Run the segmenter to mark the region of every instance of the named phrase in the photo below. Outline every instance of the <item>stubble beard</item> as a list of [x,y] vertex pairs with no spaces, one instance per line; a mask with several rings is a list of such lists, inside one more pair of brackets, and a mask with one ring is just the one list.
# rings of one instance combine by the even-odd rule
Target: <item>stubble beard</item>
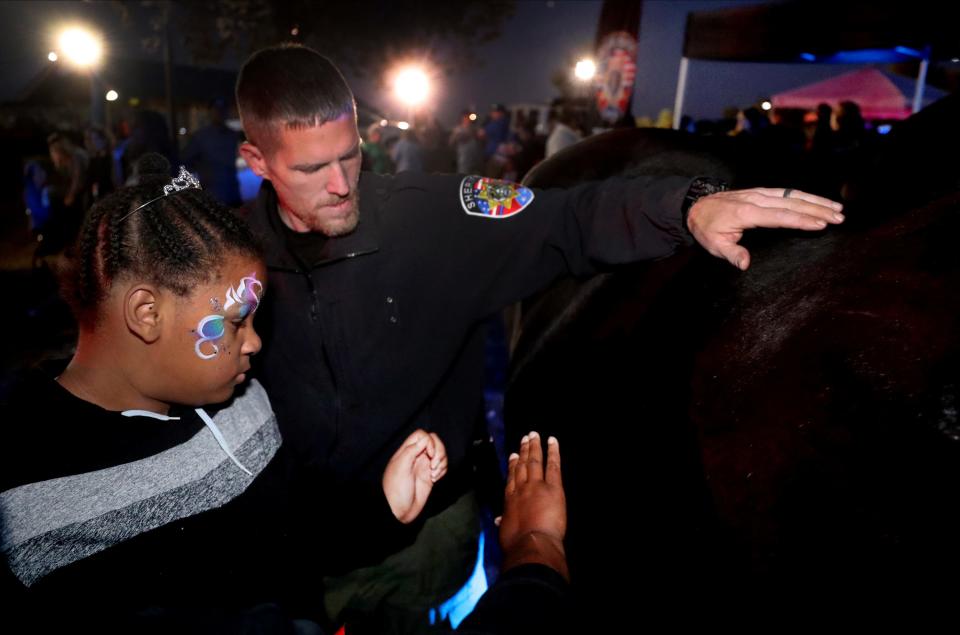
[[354,231],[359,221],[359,192],[355,189],[347,199],[350,203],[350,208],[347,215],[331,218],[324,213],[324,208],[314,209],[304,217],[297,216],[297,220],[307,227],[310,232],[316,232],[328,237],[337,237],[346,235]]

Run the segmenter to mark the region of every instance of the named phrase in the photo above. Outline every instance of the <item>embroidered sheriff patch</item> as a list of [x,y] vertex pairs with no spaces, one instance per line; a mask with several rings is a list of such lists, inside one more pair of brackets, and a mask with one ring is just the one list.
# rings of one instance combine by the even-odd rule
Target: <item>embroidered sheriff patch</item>
[[530,189],[511,182],[476,176],[466,176],[461,183],[460,196],[462,205],[467,214],[491,218],[503,218],[517,214],[529,205],[534,200],[534,193]]

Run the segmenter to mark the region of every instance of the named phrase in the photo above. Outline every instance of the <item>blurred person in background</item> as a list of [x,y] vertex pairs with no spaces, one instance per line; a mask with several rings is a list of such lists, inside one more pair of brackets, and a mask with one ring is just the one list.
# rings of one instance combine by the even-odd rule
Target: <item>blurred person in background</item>
[[189,170],[197,174],[205,189],[223,204],[229,207],[236,207],[242,204],[236,166],[240,135],[225,124],[229,108],[225,99],[219,98],[211,102],[208,110],[209,123],[199,129],[193,134],[182,155],[183,162]]

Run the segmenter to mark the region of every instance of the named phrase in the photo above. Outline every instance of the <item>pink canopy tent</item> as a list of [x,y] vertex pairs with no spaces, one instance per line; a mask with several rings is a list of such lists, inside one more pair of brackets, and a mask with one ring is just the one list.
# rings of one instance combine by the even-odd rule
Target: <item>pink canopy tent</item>
[[[858,104],[865,119],[905,119],[912,113],[911,98],[897,84],[894,78],[875,68],[868,68],[844,74],[818,82],[779,93],[772,96],[771,101],[774,107],[815,110],[820,103],[826,103],[834,107],[841,101],[852,101]],[[928,88],[923,100],[924,106],[942,96],[943,92]]]

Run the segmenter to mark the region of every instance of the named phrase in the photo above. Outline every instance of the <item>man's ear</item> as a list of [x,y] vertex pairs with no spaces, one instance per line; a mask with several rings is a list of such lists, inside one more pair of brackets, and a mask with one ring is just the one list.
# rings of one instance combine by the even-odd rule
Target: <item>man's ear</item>
[[157,288],[149,284],[136,284],[129,288],[124,297],[124,318],[128,329],[147,344],[152,343],[160,337],[161,329],[161,307],[162,299]]
[[248,165],[256,175],[269,180],[266,159],[262,151],[256,146],[249,142],[243,142],[240,147],[239,151]]

